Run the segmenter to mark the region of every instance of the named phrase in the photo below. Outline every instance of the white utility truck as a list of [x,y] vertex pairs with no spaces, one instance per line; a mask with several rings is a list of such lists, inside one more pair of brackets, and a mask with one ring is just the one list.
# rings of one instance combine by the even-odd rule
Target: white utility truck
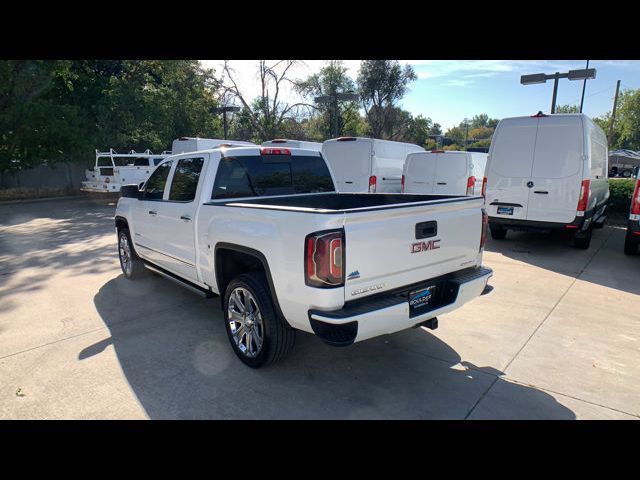
[[267,147],[300,148],[321,151],[322,149],[322,143],[316,142],[294,140],[284,139],[275,139],[273,140],[262,142],[262,146]]
[[255,368],[285,357],[294,344],[296,329],[315,334],[330,345],[342,346],[416,326],[437,327],[437,316],[447,313],[491,289],[486,285],[493,272],[481,265],[487,225],[481,197],[433,195],[337,193],[333,177],[321,153],[313,150],[255,147],[222,147],[170,156],[161,163],[140,191],[137,185],[123,187],[115,215],[121,268],[126,278],[133,279],[149,269],[205,296],[220,295],[227,333],[235,353],[246,364]]
[[322,153],[329,164],[336,179],[337,188],[338,192],[400,193],[402,189],[401,182],[405,160],[408,154],[414,152],[425,152],[421,146],[406,143],[368,138],[354,137],[342,137],[325,141],[322,147]]
[[127,153],[117,153],[113,148],[106,152],[100,152],[96,149],[96,161],[93,169],[85,171],[86,181],[82,182],[81,190],[87,192],[110,193],[119,193],[121,185],[144,182],[159,163],[171,153],[166,151],[159,154],[154,154],[149,150],[139,153],[132,150]]
[[487,164],[484,191],[492,238],[504,240],[507,230],[546,231],[561,229],[572,233],[575,247],[585,249],[591,244],[592,227],[601,228],[605,220],[605,208],[609,198],[607,140],[602,129],[584,114],[559,114],[545,115],[540,112],[530,117],[507,118],[500,121],[493,136]]
[[402,192],[409,193],[468,195],[481,195],[482,184],[488,155],[484,153],[460,151],[433,150],[429,152],[416,152],[408,154],[404,167],[402,182]]

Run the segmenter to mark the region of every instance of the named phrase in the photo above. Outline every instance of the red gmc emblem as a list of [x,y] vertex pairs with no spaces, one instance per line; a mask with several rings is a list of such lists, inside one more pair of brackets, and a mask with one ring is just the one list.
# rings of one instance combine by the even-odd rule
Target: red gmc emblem
[[439,249],[441,247],[439,246],[440,238],[435,240],[431,240],[427,242],[419,242],[411,244],[411,253],[416,253],[431,250]]

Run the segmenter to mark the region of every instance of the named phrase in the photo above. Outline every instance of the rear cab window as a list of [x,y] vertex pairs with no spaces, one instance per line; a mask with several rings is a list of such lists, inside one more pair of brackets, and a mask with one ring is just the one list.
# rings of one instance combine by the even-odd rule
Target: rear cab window
[[212,199],[220,199],[265,196],[312,193],[334,192],[335,188],[328,167],[321,156],[287,155],[255,155],[253,156],[230,156],[221,158],[217,172],[212,193]]

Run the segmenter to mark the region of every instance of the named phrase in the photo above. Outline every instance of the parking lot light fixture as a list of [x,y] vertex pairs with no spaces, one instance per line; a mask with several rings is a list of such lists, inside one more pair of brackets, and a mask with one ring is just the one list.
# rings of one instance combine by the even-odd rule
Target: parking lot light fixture
[[520,83],[523,85],[546,83],[546,81],[552,79],[554,80],[554,84],[551,108],[551,114],[555,113],[558,85],[559,78],[567,78],[572,81],[579,80],[596,79],[596,69],[592,68],[588,69],[571,70],[563,73],[559,72],[555,72],[554,74],[544,74],[544,73],[524,75],[521,76]]

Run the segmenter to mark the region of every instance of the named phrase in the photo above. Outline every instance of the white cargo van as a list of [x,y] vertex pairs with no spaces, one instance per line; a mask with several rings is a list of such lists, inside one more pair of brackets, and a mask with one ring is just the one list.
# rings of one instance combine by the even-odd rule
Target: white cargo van
[[425,151],[422,147],[412,144],[368,138],[354,137],[343,137],[324,141],[322,148],[322,153],[330,165],[337,183],[337,187],[339,192],[400,193],[402,189],[401,184],[404,163],[408,154],[414,152]]
[[273,140],[262,142],[262,146],[267,147],[277,147],[300,148],[312,150],[317,151],[321,151],[322,147],[322,143],[316,142],[294,140],[284,139],[275,139]]
[[609,198],[607,141],[604,132],[584,114],[561,114],[545,115],[540,112],[535,116],[508,118],[500,121],[493,136],[487,164],[484,190],[492,237],[496,239],[503,239],[509,229],[517,230],[546,231],[553,229],[562,229],[573,232],[575,247],[588,248],[593,227],[602,227],[605,218],[604,211]]
[[414,193],[460,195],[481,195],[482,184],[488,155],[484,153],[461,151],[433,150],[429,152],[416,152],[408,154],[404,167],[402,182],[402,192],[407,193]]

